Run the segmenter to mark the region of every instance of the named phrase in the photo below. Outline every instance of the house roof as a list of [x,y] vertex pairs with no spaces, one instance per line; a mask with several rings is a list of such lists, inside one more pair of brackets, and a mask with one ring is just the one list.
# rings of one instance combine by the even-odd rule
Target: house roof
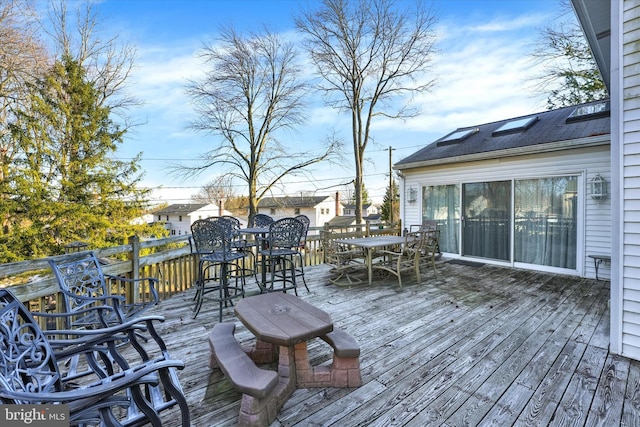
[[191,213],[208,205],[206,204],[172,204],[162,209],[155,211],[153,215],[187,215]]
[[287,196],[285,197],[266,197],[261,200],[258,205],[259,208],[312,208],[329,198],[332,196],[311,196],[291,197]]
[[[356,205],[351,203],[347,204],[343,203],[342,202],[343,208],[348,209],[355,209]],[[365,210],[369,209],[372,205],[371,203],[363,203],[362,205],[362,209]]]
[[338,227],[343,226],[347,226],[355,224],[355,217],[353,216],[336,216],[327,222],[331,226]]
[[[610,121],[608,101],[596,101],[576,106],[567,107],[475,126],[459,128],[398,162],[393,166],[397,169],[406,169],[438,163],[446,163],[445,158],[451,162],[475,159],[504,157],[531,152],[559,149],[569,142],[575,145],[585,146],[591,144],[602,145],[602,135],[610,135]],[[573,117],[574,111],[589,112],[600,105],[607,102],[607,110]],[[516,126],[515,129],[505,130],[505,126]],[[517,127],[524,124],[524,128]]]

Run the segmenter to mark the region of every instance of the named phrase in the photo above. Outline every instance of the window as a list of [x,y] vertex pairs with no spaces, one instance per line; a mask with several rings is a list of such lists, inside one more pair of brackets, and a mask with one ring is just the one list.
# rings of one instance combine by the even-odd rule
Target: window
[[300,210],[299,208],[295,208],[294,211],[294,215],[300,215]]
[[604,102],[576,107],[568,117],[565,122],[568,123],[590,119],[601,116],[605,117],[610,115],[610,105],[609,101],[604,101]]
[[180,214],[179,219],[179,221],[182,222],[182,217]]
[[158,221],[161,221],[161,215],[158,215]]
[[274,208],[270,208],[270,215],[275,215],[276,213],[276,209]]
[[503,134],[513,133],[525,131],[538,121],[538,116],[534,116],[518,119],[512,120],[507,122],[502,125],[492,133],[492,136]]
[[166,221],[169,221],[169,215],[166,215]]
[[471,135],[477,133],[480,129],[476,127],[476,128],[457,130],[451,133],[437,141],[437,146],[439,146],[457,143],[462,141]]

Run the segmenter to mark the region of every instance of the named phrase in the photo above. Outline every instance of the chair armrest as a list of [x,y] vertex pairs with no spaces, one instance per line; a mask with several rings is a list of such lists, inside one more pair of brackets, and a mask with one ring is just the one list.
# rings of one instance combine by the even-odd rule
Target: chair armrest
[[33,402],[52,403],[56,402],[63,403],[68,403],[72,412],[77,410],[86,409],[81,405],[86,405],[86,399],[92,398],[105,399],[120,391],[125,390],[134,385],[146,383],[152,383],[156,381],[154,377],[149,375],[162,369],[167,369],[172,368],[183,369],[185,365],[182,361],[169,359],[167,360],[152,360],[130,369],[125,370],[109,376],[96,382],[89,384],[80,389],[68,391],[54,392],[45,393],[41,392],[36,393],[28,392],[11,391],[4,389],[0,389],[0,397],[6,399],[17,400],[24,403]]
[[158,278],[148,277],[133,279],[112,275],[104,274],[105,279],[111,279],[120,281],[128,283],[132,283],[144,281],[148,281],[149,289],[151,293],[153,301],[157,304],[160,300],[155,284],[159,282]]
[[98,305],[89,307],[71,312],[57,313],[35,312],[30,313],[35,317],[38,317],[50,319],[65,319],[69,325],[79,322],[73,318],[90,318],[95,317],[96,321],[94,322],[85,321],[86,326],[97,325],[97,326],[106,327],[112,326],[115,323],[120,324],[125,321],[125,317],[121,310],[120,305],[119,306],[121,298],[113,298],[114,305]]

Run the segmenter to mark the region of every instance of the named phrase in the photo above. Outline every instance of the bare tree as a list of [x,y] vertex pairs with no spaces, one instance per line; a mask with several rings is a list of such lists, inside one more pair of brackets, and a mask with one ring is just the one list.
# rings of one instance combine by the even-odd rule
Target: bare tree
[[[138,106],[141,102],[129,94],[126,89],[126,83],[133,69],[137,52],[134,45],[120,41],[118,35],[105,36],[103,29],[105,25],[104,18],[99,16],[93,3],[87,0],[80,3],[74,11],[70,13],[66,0],[51,0],[49,8],[48,22],[42,24],[54,42],[57,57],[69,56],[86,70],[88,80],[99,92],[98,103],[100,107],[108,106],[122,121],[121,125],[125,130],[137,124],[131,122],[128,110],[132,107]],[[70,26],[69,19],[76,19]]]
[[258,202],[286,176],[302,172],[311,165],[330,158],[335,151],[335,144],[330,144],[318,154],[311,153],[306,142],[296,145],[305,151],[295,151],[285,145],[278,138],[280,132],[294,129],[303,122],[303,99],[307,88],[300,78],[300,68],[293,44],[266,30],[243,37],[231,29],[223,30],[217,44],[205,44],[202,55],[209,67],[204,80],[190,82],[188,92],[194,101],[198,119],[190,125],[193,129],[211,134],[218,137],[212,149],[203,155],[197,166],[175,166],[174,170],[183,175],[192,175],[213,167],[218,167],[231,178],[246,183],[248,188],[249,219],[256,215]]
[[0,202],[3,206],[0,210],[0,223],[2,227],[2,234],[8,232],[7,221],[12,209],[5,205],[8,200],[7,177],[11,176],[15,158],[20,154],[19,147],[11,137],[9,127],[19,119],[15,111],[27,108],[27,99],[32,85],[40,75],[47,67],[47,54],[43,43],[37,36],[38,29],[35,11],[32,4],[27,0],[0,0],[0,191]]
[[323,0],[320,10],[303,12],[296,20],[297,27],[306,37],[305,44],[318,73],[322,80],[321,87],[330,106],[350,114],[355,168],[356,219],[359,224],[362,220],[363,161],[366,147],[371,138],[371,126],[375,117],[380,117],[405,119],[417,115],[418,110],[410,108],[405,96],[430,90],[434,81],[427,78],[436,38],[433,29],[436,19],[431,10],[418,1],[414,9],[402,11],[398,7],[401,3],[393,0]]
[[589,46],[571,6],[568,1],[562,1],[557,17],[546,26],[540,30],[538,39],[531,56],[536,65],[541,65],[541,72],[534,78],[537,90],[541,93],[547,94],[547,109],[553,109],[608,98],[607,90]]
[[191,197],[192,200],[198,203],[207,203],[220,202],[220,200],[226,200],[235,196],[232,181],[230,176],[220,175],[200,189],[196,194]]

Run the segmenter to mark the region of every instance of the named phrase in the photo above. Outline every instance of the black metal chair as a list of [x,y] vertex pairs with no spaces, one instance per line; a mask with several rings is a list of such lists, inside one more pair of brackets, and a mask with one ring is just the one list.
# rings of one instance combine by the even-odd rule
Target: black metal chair
[[[170,359],[163,342],[154,331],[152,335],[158,338],[161,354],[151,358],[137,341],[133,347],[141,352],[135,360],[127,359],[117,350],[124,334],[131,340],[136,341],[135,331],[145,326],[131,322],[104,329],[90,330],[65,330],[43,331],[23,304],[8,290],[0,289],[0,404],[34,405],[39,404],[46,405],[67,404],[69,409],[69,424],[76,426],[139,426],[146,425],[161,426],[160,412],[178,405],[181,411],[181,423],[183,427],[190,426],[189,410],[175,371],[184,367],[183,362]],[[60,367],[67,358],[84,359],[92,374],[81,377],[64,375]],[[48,336],[55,336],[60,340],[51,340]],[[149,319],[147,326],[153,327]]]
[[[198,278],[196,282],[196,290],[194,311],[193,318],[197,316],[201,308],[206,294],[211,293],[218,293],[213,299],[219,303],[219,318],[222,323],[223,308],[233,304],[233,300],[244,296],[244,276],[240,274],[235,274],[236,262],[246,256],[243,252],[234,251],[231,246],[233,235],[230,231],[228,225],[212,219],[202,219],[194,222],[191,227],[193,241],[195,248],[192,247],[192,251],[198,258]],[[234,286],[230,286],[230,277],[235,280]]]
[[[67,324],[64,326],[69,329],[81,327],[109,326],[123,322],[141,315],[159,302],[159,296],[155,286],[157,279],[151,278],[130,279],[122,277],[104,274],[99,260],[94,252],[87,251],[50,259],[49,264],[57,280],[64,305],[62,312],[66,313]],[[85,309],[98,306],[105,306],[99,311]],[[129,291],[122,285],[129,284]]]
[[[224,227],[226,232],[232,237],[230,246],[232,250],[242,253],[246,256],[239,260],[239,264],[234,270],[236,276],[241,275],[245,277],[253,276],[259,286],[255,257],[255,241],[249,241],[243,237],[240,231],[241,227],[240,220],[232,216],[224,215],[225,216],[213,217],[208,219],[218,221]],[[248,264],[250,268],[247,265],[247,257],[248,259]]]
[[304,257],[304,252],[303,252],[306,248],[306,242],[310,224],[310,220],[308,216],[301,214],[294,217],[302,222],[304,226],[303,235],[300,244],[298,252],[298,256],[300,263],[299,268],[296,268],[296,272],[297,276],[302,278],[303,283],[308,293],[309,289],[306,283],[304,272],[304,266],[305,262]]
[[253,226],[256,227],[267,227],[271,225],[274,221],[274,219],[268,215],[264,214],[256,214],[253,219]]
[[297,296],[296,275],[296,264],[295,260],[299,255],[298,249],[304,232],[304,224],[296,218],[283,218],[272,223],[269,227],[265,248],[260,251],[261,256],[264,257],[264,263],[267,269],[271,272],[268,290],[272,291],[276,290],[274,284],[278,281],[282,282],[282,291],[285,292],[292,288]]

